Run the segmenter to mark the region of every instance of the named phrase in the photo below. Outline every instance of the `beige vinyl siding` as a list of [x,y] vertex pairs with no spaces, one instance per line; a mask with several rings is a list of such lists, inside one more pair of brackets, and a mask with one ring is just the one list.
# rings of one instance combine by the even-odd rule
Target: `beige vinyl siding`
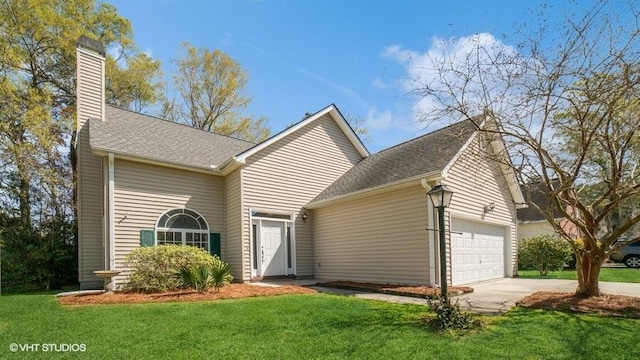
[[558,234],[557,233],[551,224],[545,220],[540,221],[525,223],[519,223],[517,232],[519,241],[537,236],[544,235],[550,235],[554,236]]
[[[247,280],[251,277],[249,213],[249,208],[287,212],[298,212],[306,204],[362,158],[331,116],[328,114],[319,118],[268,147],[249,157],[243,170],[242,189],[243,212],[243,278]],[[313,266],[312,221],[310,214],[310,219],[305,222],[298,217],[295,224],[296,260],[296,276],[313,276]]]
[[102,120],[104,95],[102,85],[104,77],[104,60],[99,56],[78,49],[77,54],[77,71],[78,75],[77,104],[77,167],[78,181],[79,269],[79,280],[82,288],[94,288],[102,286],[102,280],[94,275],[93,271],[105,269],[103,242],[103,191],[102,158],[92,155],[89,143],[88,126],[84,125],[89,118]]
[[427,199],[423,188],[417,183],[409,187],[391,190],[366,197],[341,202],[314,210],[315,260],[315,275],[318,280],[345,280],[365,282],[429,285],[429,261]]
[[77,128],[82,129],[84,124],[89,118],[103,120],[104,104],[104,88],[102,84],[104,83],[104,60],[100,55],[94,54],[86,50],[77,50],[77,71],[78,75],[77,84],[77,100],[79,105],[77,111],[78,122]]
[[[458,217],[465,219],[510,227],[509,237],[504,238],[511,244],[510,249],[513,269],[514,273],[517,268],[517,241],[516,210],[508,184],[498,162],[492,159],[489,146],[481,149],[478,139],[479,133],[449,170],[446,179],[442,181],[454,192],[451,205],[448,209],[447,224],[448,229],[450,219]],[[495,208],[493,212],[484,215],[484,206],[495,202]],[[451,258],[450,249],[447,248],[449,280],[451,272]],[[508,266],[505,273],[509,276],[511,270]]]
[[[146,229],[153,230],[158,217],[168,210],[175,208],[186,208],[194,210],[204,216],[209,226],[210,232],[221,233],[221,239],[225,239],[224,190],[224,178],[217,176],[165,167],[116,159],[114,167],[115,177],[114,203],[115,221],[115,248],[116,270],[127,270],[125,256],[132,250],[139,247],[140,236],[140,230]],[[123,281],[122,275],[117,281]]]
[[222,258],[226,261],[232,264],[232,274],[237,281],[242,279],[243,244],[242,239],[242,225],[243,221],[242,210],[242,194],[241,190],[242,174],[242,169],[238,169],[226,176],[225,181],[226,225],[227,232],[227,236],[222,240],[224,244],[222,254]]

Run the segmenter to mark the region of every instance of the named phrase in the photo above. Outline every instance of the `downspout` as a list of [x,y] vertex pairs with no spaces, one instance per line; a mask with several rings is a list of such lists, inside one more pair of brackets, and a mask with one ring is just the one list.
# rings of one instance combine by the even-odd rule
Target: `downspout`
[[[435,287],[437,286],[436,281],[435,253],[435,249],[434,245],[435,241],[434,231],[430,230],[427,230],[428,236],[429,265],[429,282],[430,286]],[[435,223],[434,225],[433,206],[428,195],[426,195],[427,201],[427,209],[428,229],[434,229]],[[432,188],[428,183],[426,178],[422,178],[421,183],[422,186],[426,191],[427,194]]]
[[109,152],[108,157],[108,225],[109,247],[109,270],[115,270],[115,223],[114,216],[115,218],[114,199],[114,154]]

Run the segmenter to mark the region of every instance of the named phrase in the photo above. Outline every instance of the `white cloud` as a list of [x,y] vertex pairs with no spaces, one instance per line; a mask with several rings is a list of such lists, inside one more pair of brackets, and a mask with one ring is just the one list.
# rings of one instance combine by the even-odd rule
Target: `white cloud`
[[387,130],[393,126],[394,119],[392,113],[388,110],[381,112],[379,112],[375,106],[369,109],[366,119],[366,127],[372,130]]
[[[464,105],[469,113],[479,113],[488,102],[495,104],[497,100],[503,100],[510,95],[505,91],[506,87],[499,68],[494,65],[499,62],[504,67],[515,66],[522,59],[514,47],[505,44],[488,33],[481,33],[464,37],[447,39],[434,37],[427,51],[422,52],[406,49],[399,45],[390,45],[382,52],[381,57],[392,60],[405,68],[407,80],[401,81],[404,92],[415,95],[413,106],[414,118],[420,119],[443,110],[442,101],[451,105],[455,96],[447,95],[458,89],[464,89]],[[443,89],[440,99],[433,96],[427,96],[421,91],[426,88]],[[460,93],[456,93],[456,98],[460,99]]]
[[385,49],[381,55],[382,58],[392,59],[399,63],[407,63],[411,61],[414,57],[420,56],[416,52],[404,49],[399,45],[395,44],[389,46]]
[[372,80],[371,85],[374,88],[382,90],[387,88],[389,86],[384,81],[377,77]]
[[153,58],[153,50],[151,48],[147,48],[142,52],[146,55],[151,58]]

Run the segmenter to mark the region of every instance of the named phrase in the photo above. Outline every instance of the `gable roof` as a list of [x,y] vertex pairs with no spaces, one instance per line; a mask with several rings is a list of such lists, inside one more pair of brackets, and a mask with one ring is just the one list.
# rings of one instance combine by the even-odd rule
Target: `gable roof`
[[468,119],[438,130],[384,150],[365,158],[349,170],[308,204],[313,205],[354,193],[390,185],[400,181],[435,173],[441,173],[468,143],[477,128],[473,120]]
[[[525,208],[517,209],[517,220],[521,222],[525,222],[548,221],[541,211],[544,211],[550,207],[550,199],[548,195],[549,190],[545,183],[541,181],[536,181],[525,185],[521,185],[521,190],[524,195],[525,201],[526,203],[536,205]],[[562,218],[562,216],[557,209],[553,208],[553,214],[555,219]],[[552,186],[557,187],[558,181],[556,180],[551,180]]]
[[327,114],[329,114],[347,137],[362,157],[365,157],[369,156],[369,152],[351,127],[334,104],[330,104],[330,105],[273,136],[266,140],[244,151],[233,158],[238,163],[242,163],[250,156],[260,151],[301,128]]
[[136,159],[172,164],[181,167],[205,169],[211,171],[228,159],[254,146],[254,143],[225,136],[194,128],[190,126],[139,113],[110,106],[105,106],[105,122],[98,119],[89,119],[90,146],[94,152],[111,152],[115,154]]

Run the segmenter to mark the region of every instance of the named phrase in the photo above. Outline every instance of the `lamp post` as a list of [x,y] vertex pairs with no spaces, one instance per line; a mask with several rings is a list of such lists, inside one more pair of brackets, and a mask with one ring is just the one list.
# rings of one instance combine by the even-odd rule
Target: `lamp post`
[[448,297],[447,290],[446,257],[445,229],[444,212],[445,208],[449,206],[453,193],[445,185],[437,185],[428,192],[428,194],[434,206],[438,211],[439,250],[440,270],[441,279],[440,281],[441,293],[446,301]]

